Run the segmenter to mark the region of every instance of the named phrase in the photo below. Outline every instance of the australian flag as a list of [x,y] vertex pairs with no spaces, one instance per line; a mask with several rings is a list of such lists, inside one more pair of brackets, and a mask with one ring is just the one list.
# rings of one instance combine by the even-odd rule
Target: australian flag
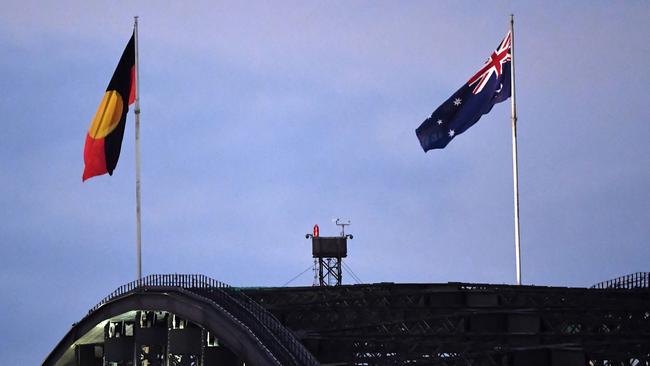
[[483,114],[487,114],[495,104],[503,101],[509,98],[511,94],[511,33],[509,32],[499,46],[492,54],[481,69],[465,84],[432,113],[416,130],[416,134],[424,151],[443,148],[453,139],[464,132],[478,121]]

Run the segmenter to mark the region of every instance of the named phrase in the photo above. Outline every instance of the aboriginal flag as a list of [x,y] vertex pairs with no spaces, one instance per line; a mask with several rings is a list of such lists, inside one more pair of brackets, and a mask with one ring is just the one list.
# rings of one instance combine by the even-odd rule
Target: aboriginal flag
[[92,177],[107,173],[111,176],[119,158],[125,127],[126,117],[129,105],[135,101],[136,82],[135,57],[135,44],[134,35],[132,35],[121,57],[89,128],[86,138],[84,150],[84,160],[85,166],[82,179],[84,181]]

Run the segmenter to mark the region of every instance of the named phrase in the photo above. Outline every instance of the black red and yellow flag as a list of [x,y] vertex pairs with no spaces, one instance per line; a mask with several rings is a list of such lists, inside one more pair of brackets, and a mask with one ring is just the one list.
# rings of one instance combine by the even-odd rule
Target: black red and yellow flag
[[85,166],[82,179],[84,181],[92,177],[107,173],[111,176],[119,158],[124,132],[128,107],[135,101],[136,81],[135,56],[135,33],[130,39],[121,57],[87,133],[84,151],[84,160]]

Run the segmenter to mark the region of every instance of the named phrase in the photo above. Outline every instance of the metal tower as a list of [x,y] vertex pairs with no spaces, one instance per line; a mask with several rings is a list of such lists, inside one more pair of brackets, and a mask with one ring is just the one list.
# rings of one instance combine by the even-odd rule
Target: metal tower
[[336,237],[321,237],[319,234],[319,228],[316,224],[313,230],[313,234],[305,234],[307,239],[312,238],[312,255],[314,259],[314,266],[315,278],[317,273],[318,286],[338,286],[342,284],[342,258],[347,257],[347,239],[353,239],[353,235],[345,234],[344,229],[346,225],[350,225],[350,221],[343,223],[340,219],[336,219],[336,224],[342,227],[341,235]]

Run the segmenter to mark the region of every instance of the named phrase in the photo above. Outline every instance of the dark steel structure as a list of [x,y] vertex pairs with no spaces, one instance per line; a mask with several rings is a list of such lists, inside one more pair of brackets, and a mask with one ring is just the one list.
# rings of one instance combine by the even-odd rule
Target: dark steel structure
[[58,344],[44,362],[44,366],[192,365],[196,366],[333,365],[472,365],[525,366],[650,365],[650,291],[647,273],[639,273],[597,285],[593,288],[576,288],[455,283],[437,284],[380,284],[282,288],[233,288],[203,276],[185,275],[154,275],[121,287],[93,308]]
[[327,237],[313,236],[307,233],[306,238],[311,238],[312,242],[312,255],[317,261],[319,286],[337,286],[342,284],[342,259],[347,257],[347,239],[352,237],[351,235],[335,237]]
[[604,289],[607,288],[622,288],[627,289],[646,288],[650,288],[650,272],[639,272],[623,276],[596,284],[592,288]]
[[595,289],[455,283],[441,284],[401,284],[385,283],[325,288],[270,288],[249,290],[245,293],[270,311],[299,338],[322,363],[341,365],[578,365],[650,365],[650,291],[649,287]]
[[83,319],[75,324],[43,362],[43,366],[131,366],[135,365],[150,366],[215,366],[268,365],[317,366],[318,362],[293,335],[268,312],[237,289],[201,275],[174,275],[151,275],[120,287],[91,309]]

